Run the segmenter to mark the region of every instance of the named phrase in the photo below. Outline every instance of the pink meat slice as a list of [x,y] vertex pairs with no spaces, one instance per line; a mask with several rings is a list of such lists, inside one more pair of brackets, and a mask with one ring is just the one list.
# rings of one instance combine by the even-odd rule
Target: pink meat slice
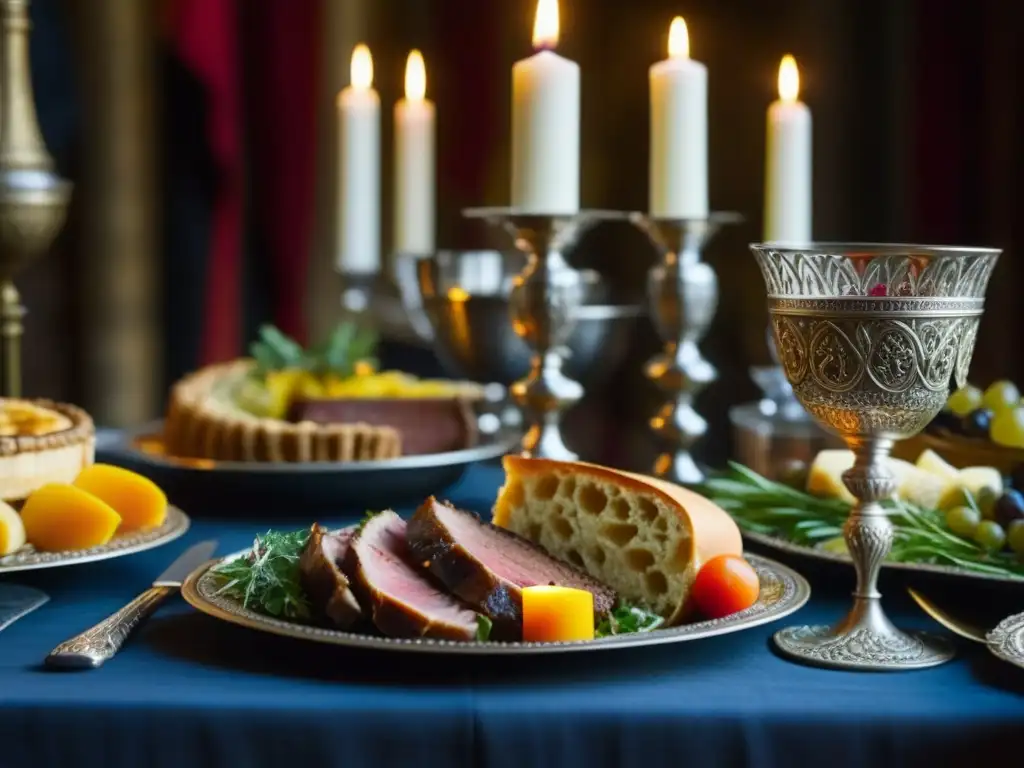
[[475,514],[454,508],[431,497],[419,508],[410,521],[406,535],[413,561],[424,567],[453,593],[488,616],[494,624],[495,638],[518,639],[522,633],[522,587],[551,584],[587,590],[594,595],[595,614],[602,616],[614,607],[616,595],[613,590],[576,567],[553,557],[534,543],[509,531],[481,521]]
[[344,571],[348,575],[360,604],[369,611],[374,624],[386,636],[407,638],[422,637],[462,641],[470,641],[476,638],[478,625],[477,614],[452,595],[426,579],[422,572],[410,564],[406,538],[406,523],[393,511],[387,510],[372,517],[353,538],[344,562]]
[[356,531],[355,526],[333,533],[315,523],[311,528],[309,537],[299,561],[300,580],[316,614],[328,623],[343,629],[349,628],[363,617],[363,612],[341,567]]

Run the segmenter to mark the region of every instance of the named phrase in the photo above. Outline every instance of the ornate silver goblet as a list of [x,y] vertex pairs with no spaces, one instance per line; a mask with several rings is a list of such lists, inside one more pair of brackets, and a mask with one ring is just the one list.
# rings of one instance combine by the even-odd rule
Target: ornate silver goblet
[[937,665],[953,658],[953,647],[941,637],[901,631],[892,624],[881,607],[876,578],[893,542],[893,528],[880,501],[894,495],[896,483],[887,461],[893,442],[917,434],[943,408],[953,379],[958,387],[965,383],[984,302],[985,288],[1001,250],[907,245],[809,244],[801,248],[768,243],[751,245],[766,282],[771,325],[781,363],[799,401],[822,425],[841,436],[856,455],[854,466],[843,475],[843,481],[858,501],[850,513],[843,532],[857,575],[853,609],[835,626],[803,626],[783,629],[774,635],[775,646],[787,656],[822,667],[870,670],[899,670]]

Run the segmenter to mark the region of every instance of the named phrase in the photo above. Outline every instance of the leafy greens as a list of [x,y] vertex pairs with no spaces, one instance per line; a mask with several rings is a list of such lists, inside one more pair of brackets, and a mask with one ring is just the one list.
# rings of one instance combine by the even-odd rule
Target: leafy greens
[[[694,486],[694,490],[710,499],[728,512],[741,529],[786,540],[795,544],[819,548],[840,536],[851,507],[847,501],[816,497],[792,487],[767,479],[739,463],[730,463],[728,470]],[[980,573],[1024,578],[1024,565],[1012,553],[1002,552],[990,553],[974,542],[954,534],[946,525],[942,513],[897,500],[883,501],[894,527],[894,539],[889,561],[949,565]]]

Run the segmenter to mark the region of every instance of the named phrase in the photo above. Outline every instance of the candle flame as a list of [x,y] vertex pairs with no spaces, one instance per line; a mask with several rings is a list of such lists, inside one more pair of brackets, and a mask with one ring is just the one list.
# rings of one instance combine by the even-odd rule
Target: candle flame
[[419,50],[414,49],[408,54],[405,76],[405,95],[407,100],[420,101],[424,100],[426,89],[426,76],[424,60]]
[[552,49],[556,47],[559,39],[559,13],[558,0],[538,0],[533,30],[532,42],[535,49]]
[[685,21],[682,17],[676,16],[671,23],[668,41],[668,52],[670,58],[689,58],[689,46],[688,29]]
[[778,87],[780,99],[786,102],[794,102],[798,100],[800,86],[799,73],[795,59],[792,55],[787,54],[782,58],[779,69],[778,80]]
[[352,54],[350,70],[350,81],[353,88],[361,90],[367,90],[371,88],[373,79],[373,66],[372,57],[369,48],[364,44],[360,43],[355,48]]

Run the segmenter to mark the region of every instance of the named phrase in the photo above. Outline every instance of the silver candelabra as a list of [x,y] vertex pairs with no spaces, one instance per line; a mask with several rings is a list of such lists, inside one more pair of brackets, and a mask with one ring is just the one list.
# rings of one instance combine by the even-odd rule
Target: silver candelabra
[[665,344],[664,350],[645,365],[645,375],[670,397],[649,423],[665,449],[655,463],[654,474],[677,483],[696,483],[704,479],[704,474],[693,459],[691,449],[705,435],[707,424],[694,407],[694,399],[705,387],[716,379],[717,371],[702,355],[698,346],[708,330],[716,312],[718,301],[717,278],[713,269],[701,260],[702,250],[721,227],[742,221],[741,215],[730,212],[717,212],[703,218],[678,218],[656,217],[638,213],[631,215],[631,221],[647,234],[661,254],[661,261],[650,270],[648,278],[648,296],[654,321]]
[[567,263],[563,254],[574,247],[583,233],[599,221],[624,218],[622,213],[592,210],[563,215],[530,213],[511,208],[475,208],[464,211],[466,217],[482,219],[509,234],[515,246],[528,257],[526,266],[515,279],[510,299],[510,314],[514,332],[527,343],[532,351],[531,370],[526,377],[512,384],[510,394],[521,411],[528,428],[522,440],[522,454],[533,457],[572,461],[579,457],[565,445],[561,432],[561,415],[583,397],[583,387],[564,373],[565,343],[572,331],[578,313],[584,302],[585,288],[582,275]]

